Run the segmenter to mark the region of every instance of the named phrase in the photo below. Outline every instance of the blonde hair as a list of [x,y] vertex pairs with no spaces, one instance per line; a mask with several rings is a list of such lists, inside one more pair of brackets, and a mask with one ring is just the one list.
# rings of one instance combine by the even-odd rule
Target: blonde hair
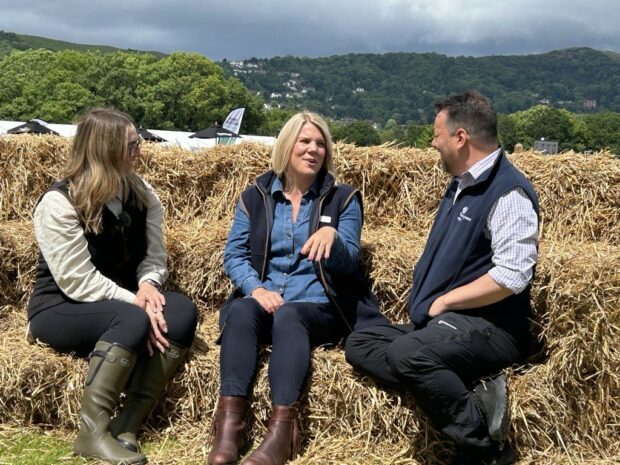
[[102,108],[95,108],[88,111],[79,121],[72,145],[68,162],[63,173],[63,179],[68,181],[70,194],[86,232],[100,233],[102,226],[102,210],[104,205],[115,197],[122,187],[123,201],[128,200],[130,192],[133,193],[133,204],[142,209],[147,203],[147,191],[144,183],[137,175],[130,171],[125,161],[128,155],[128,135],[133,123],[128,115],[117,110]]
[[311,122],[321,133],[325,141],[325,155],[321,170],[323,172],[327,172],[336,178],[336,172],[333,157],[333,145],[328,125],[322,117],[317,114],[310,112],[300,112],[291,117],[282,128],[273,148],[271,158],[273,171],[280,177],[285,177],[290,164],[291,153],[299,135],[304,125]]

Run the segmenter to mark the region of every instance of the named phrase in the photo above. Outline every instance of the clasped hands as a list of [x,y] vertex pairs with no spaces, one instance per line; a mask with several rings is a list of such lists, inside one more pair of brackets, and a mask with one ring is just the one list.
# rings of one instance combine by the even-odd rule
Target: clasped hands
[[151,328],[147,342],[147,351],[151,357],[154,353],[153,349],[154,347],[163,353],[169,344],[164,335],[168,330],[164,315],[164,307],[166,303],[164,295],[160,292],[152,285],[146,281],[139,284],[139,289],[134,300],[134,304],[142,308],[147,314],[150,320]]
[[[323,259],[329,259],[332,247],[337,237],[337,232],[335,228],[327,226],[319,228],[312,236],[311,235],[301,249],[301,254],[306,255],[308,259],[317,262]],[[270,291],[262,287],[258,287],[250,294],[258,302],[265,311],[272,314],[285,302],[280,293],[274,291]]]

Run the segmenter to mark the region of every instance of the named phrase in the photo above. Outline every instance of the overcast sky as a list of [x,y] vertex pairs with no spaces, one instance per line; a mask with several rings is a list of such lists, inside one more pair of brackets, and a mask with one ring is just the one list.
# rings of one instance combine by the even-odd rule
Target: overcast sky
[[616,0],[318,0],[303,3],[292,0],[227,0],[217,2],[210,0],[145,1],[141,0],[77,0],[15,1],[0,0],[0,29],[80,43],[105,45],[143,50],[155,50],[168,53],[177,50],[198,52],[214,60],[291,55],[315,57],[349,53],[418,52],[435,52],[452,56],[465,55],[472,56],[539,53],[562,48],[581,46],[620,52],[620,3]]

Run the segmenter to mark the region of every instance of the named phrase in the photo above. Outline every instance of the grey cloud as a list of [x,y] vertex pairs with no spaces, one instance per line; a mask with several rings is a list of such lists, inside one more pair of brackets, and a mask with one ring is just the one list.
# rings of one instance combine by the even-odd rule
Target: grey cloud
[[431,51],[453,55],[471,55],[533,53],[575,46],[584,46],[620,52],[620,35],[616,33],[620,18],[615,0],[586,1],[582,0],[517,0],[510,2],[475,0],[369,0],[363,2],[348,0],[317,0],[311,5],[282,0],[255,1],[239,0],[230,2],[186,0],[172,2],[163,0],[147,1],[33,1],[21,4],[0,0],[0,8],[3,12],[0,29],[77,42],[168,52],[176,50],[196,51],[216,60],[283,55],[316,56],[349,53],[403,51],[424,52]]

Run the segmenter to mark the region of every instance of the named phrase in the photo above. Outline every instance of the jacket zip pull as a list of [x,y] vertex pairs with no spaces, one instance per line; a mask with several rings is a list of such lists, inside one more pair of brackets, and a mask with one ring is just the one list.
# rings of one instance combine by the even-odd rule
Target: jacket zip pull
[[443,320],[439,320],[438,323],[438,324],[442,324],[447,326],[455,330],[458,330],[458,328],[447,322]]

